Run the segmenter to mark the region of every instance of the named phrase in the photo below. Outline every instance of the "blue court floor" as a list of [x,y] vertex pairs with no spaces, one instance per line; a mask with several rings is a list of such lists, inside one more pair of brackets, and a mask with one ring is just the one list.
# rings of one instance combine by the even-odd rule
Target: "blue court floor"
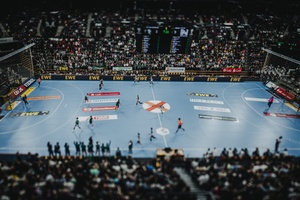
[[[121,149],[123,155],[128,155],[128,141],[133,140],[133,157],[155,157],[157,148],[182,148],[186,157],[200,157],[210,148],[216,147],[220,154],[223,148],[247,148],[251,153],[257,146],[262,154],[268,147],[273,153],[276,138],[282,136],[283,140],[279,147],[280,151],[287,147],[290,154],[300,156],[300,120],[295,109],[287,105],[279,98],[275,96],[275,101],[269,109],[266,102],[271,95],[262,82],[223,83],[193,82],[156,82],[152,86],[147,81],[136,83],[129,81],[104,81],[104,88],[99,92],[98,81],[42,81],[40,88],[36,83],[27,92],[29,105],[27,106],[21,101],[15,103],[15,108],[10,111],[3,111],[3,117],[0,122],[0,153],[26,153],[30,152],[48,156],[47,147],[48,140],[54,146],[58,141],[64,154],[64,144],[69,143],[72,155],[76,154],[73,142],[82,140],[86,145],[91,135],[94,142],[105,143],[111,142],[111,153],[114,154],[117,148]],[[181,130],[176,133],[178,117],[182,119],[185,131]],[[73,129],[76,117],[80,120],[80,128]],[[121,102],[119,110],[114,110],[115,103],[118,98]],[[152,126],[156,139],[150,140],[150,130]],[[136,98],[138,94],[143,104],[136,105]],[[141,145],[137,144],[137,133],[141,134]],[[93,127],[88,123],[89,116],[93,117]],[[89,94],[89,102],[85,102],[84,97]]]

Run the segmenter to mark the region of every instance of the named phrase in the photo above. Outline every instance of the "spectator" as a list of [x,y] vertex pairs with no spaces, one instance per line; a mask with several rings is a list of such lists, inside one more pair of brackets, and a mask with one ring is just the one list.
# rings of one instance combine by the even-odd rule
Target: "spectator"
[[128,144],[128,153],[130,154],[134,153],[132,151],[133,147],[133,143],[131,139]]
[[64,144],[65,150],[65,156],[70,156],[70,151],[68,143],[66,143]]
[[117,159],[121,158],[122,155],[120,150],[119,147],[118,147],[116,151],[115,156]]
[[55,157],[60,156],[61,156],[61,152],[59,142],[57,142],[54,148],[54,153]]

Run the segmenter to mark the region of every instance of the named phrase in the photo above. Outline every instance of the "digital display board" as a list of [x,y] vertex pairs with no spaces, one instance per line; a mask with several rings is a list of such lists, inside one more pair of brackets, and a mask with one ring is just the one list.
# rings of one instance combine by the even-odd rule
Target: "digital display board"
[[136,27],[136,46],[137,52],[144,53],[155,54],[153,53],[170,54],[190,54],[191,36],[191,29],[186,27],[180,26],[176,26],[172,27],[168,26],[144,26],[142,27]]

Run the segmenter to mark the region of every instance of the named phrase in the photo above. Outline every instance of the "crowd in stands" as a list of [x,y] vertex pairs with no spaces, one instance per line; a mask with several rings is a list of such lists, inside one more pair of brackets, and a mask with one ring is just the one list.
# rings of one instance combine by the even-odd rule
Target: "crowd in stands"
[[251,153],[247,153],[247,149],[243,149],[239,152],[235,149],[224,149],[220,155],[216,156],[213,154],[213,150],[208,154],[201,158],[196,158],[189,161],[187,169],[195,182],[197,182],[198,186],[212,192],[217,199],[234,199],[238,200],[247,199],[270,199],[274,200],[287,199],[300,199],[300,186],[299,171],[300,163],[298,158],[290,157],[287,153],[286,149],[279,154],[274,154],[267,150],[260,155],[258,148]]
[[[27,11],[6,16],[1,21],[8,35],[27,44],[33,42],[37,44],[33,47],[33,59],[36,66],[44,70],[55,70],[62,66],[67,66],[71,69],[84,69],[87,73],[95,66],[110,69],[114,66],[127,66],[136,69],[163,69],[167,67],[178,66],[205,71],[214,70],[220,70],[225,67],[241,67],[245,70],[255,72],[262,67],[266,54],[261,48],[272,49],[278,42],[287,40],[295,30],[290,28],[299,26],[299,20],[295,20],[293,15],[282,16],[276,13],[250,13],[221,11],[218,16],[213,13],[203,13],[195,11],[188,13],[182,13],[172,10],[159,10],[149,13],[144,10],[138,10],[114,11],[101,10],[92,12],[68,11],[36,12]],[[161,22],[167,24],[175,23],[195,27],[195,33],[192,41],[190,54],[185,55],[159,54],[146,55],[135,51],[135,26],[143,24],[157,24]]]
[[4,68],[0,68],[0,95],[4,95],[7,94],[10,89],[10,86],[15,84],[16,83],[20,83],[21,75],[20,75],[18,70],[19,68],[19,66],[17,66],[15,71],[14,69],[10,67]]
[[163,162],[158,167],[154,159],[147,161],[142,161],[136,160],[130,157],[122,158],[105,157],[101,159],[95,160],[85,157],[86,158],[47,159],[28,153],[26,159],[22,159],[18,153],[15,161],[1,162],[0,175],[0,195],[1,199],[62,199],[66,200],[71,199],[98,199],[124,200],[151,199],[163,199],[167,200],[174,199],[186,199],[195,200],[195,194],[190,193],[189,187],[180,179],[178,174],[174,170],[174,166],[169,162]]
[[[247,12],[247,10],[239,9],[235,5],[230,11],[218,9],[218,15],[213,11],[195,10],[188,12],[170,9],[159,9],[155,11],[146,9],[108,10],[93,10],[89,12],[77,10],[37,11],[24,11],[20,13],[8,14],[2,17],[0,22],[3,26],[2,33],[26,44],[35,43],[32,49],[34,65],[39,73],[66,74],[99,74],[99,68],[102,75],[113,73],[112,67],[132,67],[134,73],[140,73],[135,70],[163,70],[167,67],[184,67],[188,70],[205,71],[219,71],[227,67],[240,68],[252,75],[268,78],[279,78],[276,76],[292,76],[295,84],[299,84],[299,76],[288,74],[278,68],[285,68],[290,66],[268,65],[262,73],[261,69],[265,62],[266,54],[261,48],[271,49],[276,48],[280,42],[291,43],[298,45],[300,38],[298,30],[300,25],[299,20],[293,13],[284,12],[285,14],[270,11],[260,12]],[[153,24],[176,24],[193,27],[194,30],[189,54],[144,54],[136,51],[135,30],[136,25]],[[62,66],[64,70],[60,70]]]
[[[163,70],[167,67],[184,67],[189,70],[204,71],[220,71],[225,67],[240,67],[245,71],[268,80],[283,80],[300,88],[299,67],[292,71],[284,65],[268,65],[262,69],[267,54],[261,48],[275,49],[279,42],[289,43],[291,38],[299,43],[299,33],[295,32],[300,25],[299,20],[292,14],[283,14],[270,12],[260,13],[235,12],[236,9],[212,12],[192,11],[187,13],[171,10],[157,10],[150,13],[143,9],[121,11],[101,10],[88,12],[75,10],[63,11],[25,11],[11,14],[1,15],[0,22],[4,29],[0,30],[0,37],[11,37],[26,44],[36,43],[32,48],[33,62],[39,73],[66,74],[96,74],[100,71],[102,75],[113,73],[112,68],[116,66],[131,67],[134,71],[143,70]],[[155,161],[145,162],[128,157],[117,157],[109,153],[109,144],[103,144],[103,150],[97,154],[89,148],[96,148],[97,144],[92,147],[81,142],[73,145],[78,148],[75,153],[67,151],[69,145],[64,143],[65,157],[61,151],[58,143],[52,148],[52,143],[48,144],[49,155],[48,160],[28,153],[27,160],[22,159],[17,153],[16,161],[0,161],[0,199],[124,199],[196,199],[195,194],[190,194],[190,188],[182,181],[174,170],[172,160],[164,160],[158,165]],[[299,159],[289,156],[287,150],[274,154],[269,151],[260,154],[258,149],[250,154],[247,149],[234,149],[223,150],[220,154],[212,149],[202,157],[183,160],[182,164],[201,189],[211,191],[217,200],[234,199],[238,200],[247,199],[300,199],[300,164]],[[135,28],[136,24],[153,24],[162,22],[192,25],[197,31],[193,37],[189,54],[144,54],[136,51]],[[67,71],[59,69],[67,66]],[[71,160],[66,157],[75,155]],[[93,160],[96,155],[101,159]]]
[[118,156],[118,150],[112,155],[95,156],[87,155],[80,156],[74,155],[39,156],[29,153],[24,157],[17,153],[14,160],[0,162],[0,199],[120,199],[197,199],[197,194],[192,192],[190,186],[177,172],[176,168],[182,168],[200,190],[212,193],[211,199],[221,200],[230,199],[234,200],[253,199],[270,199],[279,200],[284,199],[295,200],[300,198],[300,162],[299,158],[288,155],[287,150],[283,150],[279,153],[272,153],[269,149],[262,153],[257,149],[250,153],[246,148],[239,150],[233,149],[223,149],[220,154],[216,149],[210,149],[200,158],[188,158],[172,156],[163,158],[135,159],[130,156]]
[[[246,148],[239,149],[235,148],[225,148],[220,151],[215,148],[210,148],[199,158],[190,158],[178,157],[174,154],[165,158],[141,160],[132,158],[129,153],[122,153],[119,148],[112,154],[110,150],[110,142],[102,145],[98,141],[94,144],[92,136],[87,143],[74,141],[75,151],[71,153],[67,142],[64,146],[66,153],[62,153],[58,141],[53,150],[50,142],[47,143],[49,155],[42,158],[31,156],[35,159],[29,159],[30,163],[19,160],[10,168],[7,163],[1,163],[2,173],[8,176],[17,176],[15,180],[22,181],[21,175],[28,173],[40,174],[37,179],[31,177],[35,187],[31,189],[37,199],[52,187],[57,191],[47,192],[50,198],[58,199],[62,197],[83,199],[87,198],[92,199],[96,198],[129,199],[178,199],[183,198],[196,199],[196,194],[192,193],[189,187],[173,169],[179,167],[184,168],[188,174],[198,187],[212,194],[216,200],[227,199],[241,200],[246,199],[300,199],[300,176],[299,172],[300,162],[299,158],[289,155],[287,148],[279,149],[275,144],[275,150],[266,149],[262,153],[260,149],[256,148],[251,152]],[[22,174],[14,167],[22,164],[26,166]],[[147,198],[142,196],[143,192],[147,194]],[[5,195],[13,195],[6,191]],[[25,192],[20,197],[26,196]]]

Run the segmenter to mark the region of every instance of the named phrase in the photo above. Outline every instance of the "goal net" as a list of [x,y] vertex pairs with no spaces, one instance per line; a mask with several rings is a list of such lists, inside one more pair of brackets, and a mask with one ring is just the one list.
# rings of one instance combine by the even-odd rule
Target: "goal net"
[[263,49],[267,54],[265,60],[264,65],[261,70],[261,80],[265,82],[273,82],[278,86],[284,88],[283,94],[278,94],[284,98],[286,94],[291,94],[287,100],[294,102],[297,102],[298,105],[300,101],[300,61],[284,55],[267,49]]
[[9,43],[3,44],[0,43],[0,82],[0,96],[1,94],[0,102],[0,106],[7,102],[10,94],[16,88],[23,84],[25,81],[34,76],[34,69],[32,59],[31,47],[35,44],[31,44],[21,48],[17,48],[13,43]]

